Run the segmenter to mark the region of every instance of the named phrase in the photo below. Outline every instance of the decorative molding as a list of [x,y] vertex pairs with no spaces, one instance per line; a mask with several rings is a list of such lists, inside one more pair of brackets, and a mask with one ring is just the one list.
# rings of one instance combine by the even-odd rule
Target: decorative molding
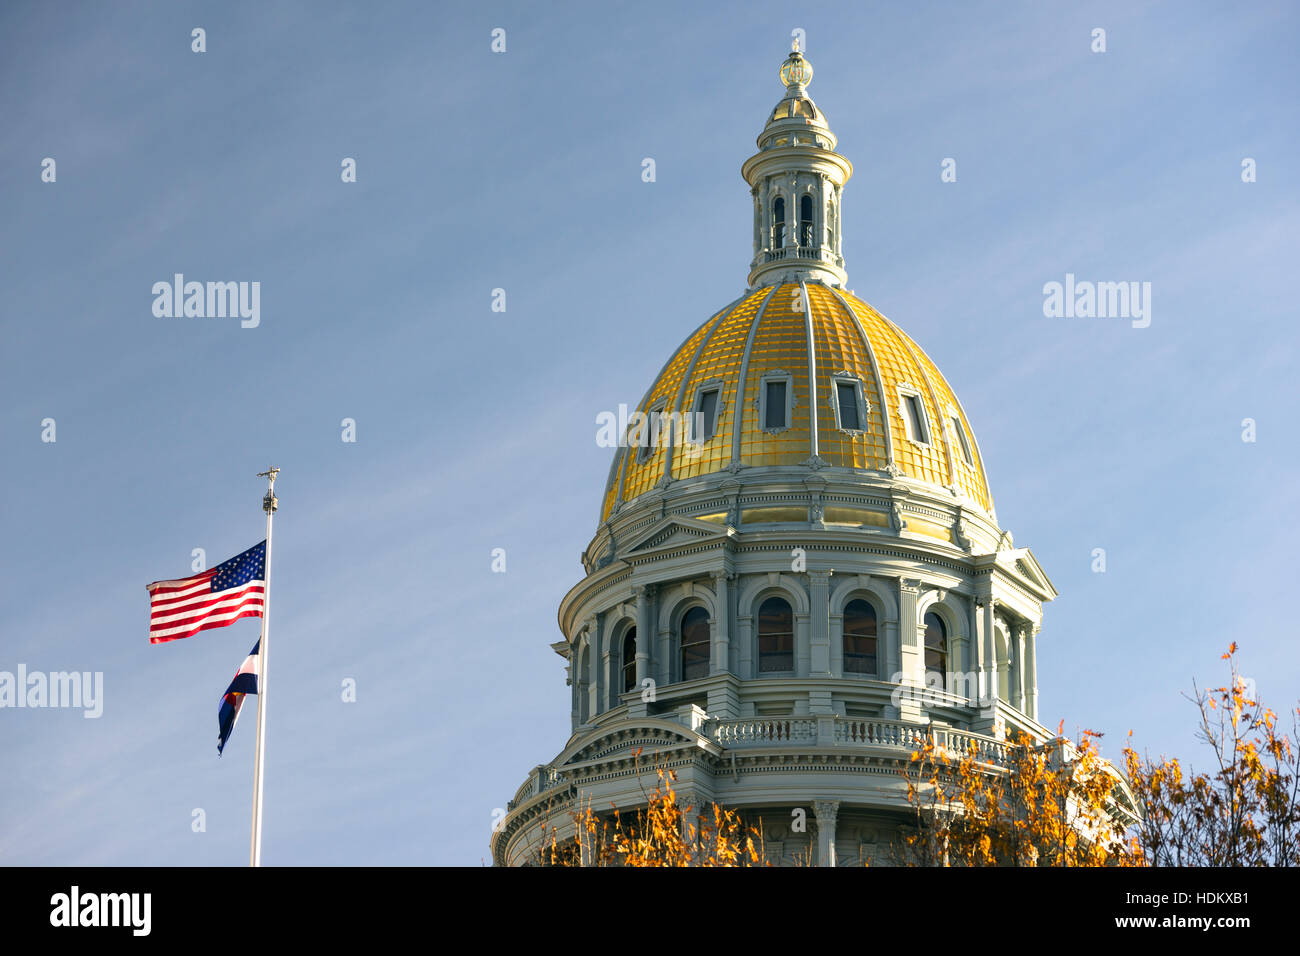
[[903,516],[903,509],[901,503],[894,501],[890,505],[891,524],[891,528],[896,534],[900,534],[907,529],[907,522]]

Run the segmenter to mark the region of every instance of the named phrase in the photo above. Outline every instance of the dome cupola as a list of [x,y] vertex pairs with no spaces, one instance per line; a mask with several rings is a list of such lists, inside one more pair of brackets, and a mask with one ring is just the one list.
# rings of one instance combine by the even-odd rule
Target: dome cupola
[[852,163],[835,151],[837,141],[825,118],[805,91],[813,76],[812,65],[795,48],[783,63],[779,74],[787,92],[772,111],[757,141],[759,151],[742,165],[742,173],[754,198],[754,236],[749,285],[762,286],[785,281],[816,280],[841,288],[846,281],[840,233],[842,188],[852,174]]

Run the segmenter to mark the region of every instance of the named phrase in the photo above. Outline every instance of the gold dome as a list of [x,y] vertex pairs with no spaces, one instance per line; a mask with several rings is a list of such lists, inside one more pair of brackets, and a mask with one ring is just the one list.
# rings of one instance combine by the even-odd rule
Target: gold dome
[[[959,400],[933,362],[906,334],[871,306],[847,292],[816,283],[786,282],[754,289],[701,325],[672,356],[637,408],[643,414],[660,413],[669,418],[699,410],[701,393],[717,388],[715,425],[702,432],[707,438],[695,445],[684,441],[679,429],[666,429],[664,437],[644,448],[622,447],[616,453],[602,505],[602,522],[618,504],[631,501],[664,482],[750,468],[808,467],[890,474],[941,487],[990,514],[993,507],[979,450]],[[764,428],[759,415],[766,381],[785,378],[791,398],[784,427]],[[858,394],[857,415],[838,407],[849,394],[836,385],[850,386]],[[814,400],[809,403],[809,377],[815,382]]]

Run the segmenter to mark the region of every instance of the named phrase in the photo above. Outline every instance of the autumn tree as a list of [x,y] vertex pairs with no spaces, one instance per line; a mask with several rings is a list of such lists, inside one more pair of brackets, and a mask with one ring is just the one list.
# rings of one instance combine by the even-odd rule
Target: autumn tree
[[1188,698],[1199,712],[1197,738],[1207,745],[1213,759],[1212,770],[1201,772],[1185,771],[1177,758],[1140,756],[1131,744],[1124,750],[1126,770],[1143,816],[1136,830],[1146,862],[1154,866],[1294,866],[1300,863],[1300,810],[1297,800],[1300,772],[1297,743],[1298,708],[1289,711],[1289,733],[1279,729],[1279,716],[1256,699],[1252,689],[1240,676],[1236,661],[1236,643],[1221,658],[1228,662],[1229,683],[1205,691],[1195,686]]
[[907,865],[956,866],[1088,866],[1135,865],[1142,861],[1134,840],[1123,832],[1133,817],[1124,806],[1123,784],[1117,772],[1098,755],[1095,732],[1085,731],[1075,743],[1059,735],[1044,743],[1013,730],[997,761],[990,761],[972,745],[967,752],[950,752],[931,739],[913,754],[903,773],[913,820],[894,852],[895,861]]
[[629,866],[633,867],[712,866],[764,866],[761,831],[745,824],[738,811],[711,804],[704,813],[697,813],[695,806],[680,803],[674,787],[676,772],[658,767],[656,788],[646,795],[646,804],[627,818],[616,808],[602,818],[588,802],[570,814],[575,838],[561,841],[556,827],[543,828],[542,863],[551,866]]

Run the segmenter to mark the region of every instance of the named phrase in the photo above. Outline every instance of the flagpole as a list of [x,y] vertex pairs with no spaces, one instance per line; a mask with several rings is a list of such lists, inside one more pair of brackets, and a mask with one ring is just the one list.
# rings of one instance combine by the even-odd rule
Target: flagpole
[[272,542],[272,517],[278,506],[278,500],[274,493],[274,485],[280,469],[273,466],[257,476],[268,478],[269,488],[263,500],[263,508],[266,514],[265,574],[261,636],[259,644],[257,683],[258,707],[255,760],[250,859],[250,867],[261,867],[262,808],[267,694],[267,688]]

